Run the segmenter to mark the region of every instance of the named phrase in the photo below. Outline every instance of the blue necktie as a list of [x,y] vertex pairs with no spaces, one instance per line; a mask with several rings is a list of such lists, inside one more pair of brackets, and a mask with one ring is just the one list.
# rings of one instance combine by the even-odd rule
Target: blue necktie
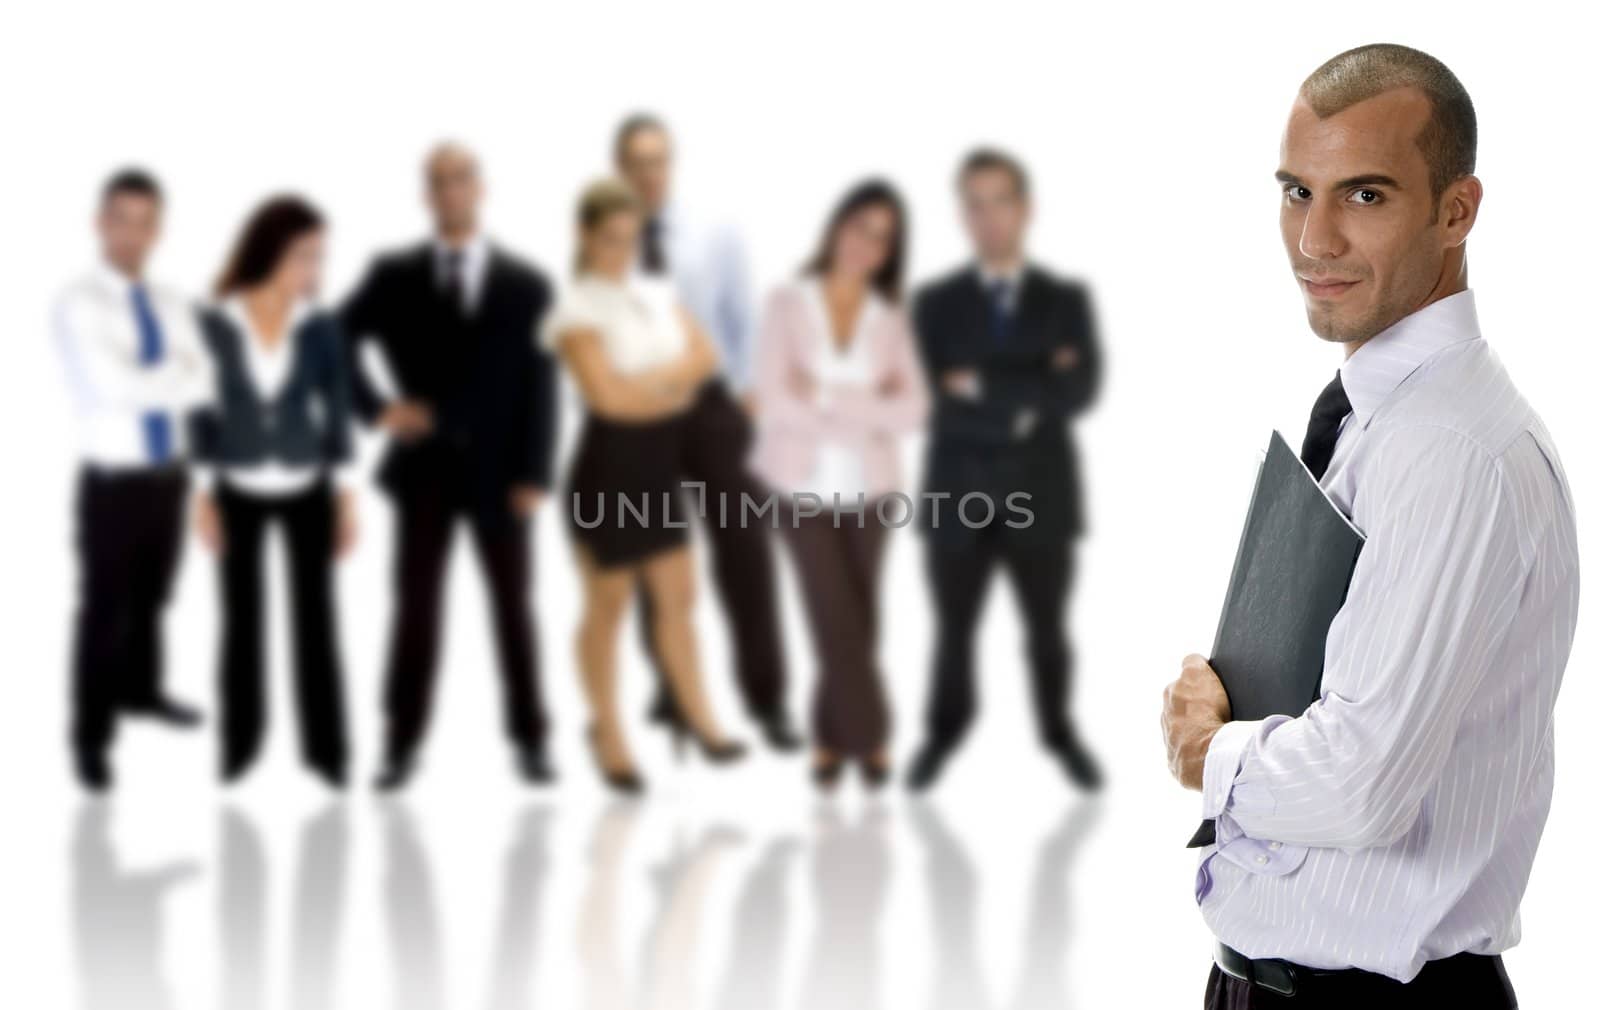
[[1009,341],[1012,325],[1012,312],[1009,304],[1012,282],[1005,280],[996,280],[989,285],[990,330],[997,342],[1003,345]]
[[[163,354],[163,342],[160,327],[143,286],[135,283],[130,291],[140,336],[139,359],[143,366],[153,366],[161,361]],[[171,420],[164,411],[147,411],[142,417],[146,447],[151,462],[158,464],[166,462],[173,456]]]

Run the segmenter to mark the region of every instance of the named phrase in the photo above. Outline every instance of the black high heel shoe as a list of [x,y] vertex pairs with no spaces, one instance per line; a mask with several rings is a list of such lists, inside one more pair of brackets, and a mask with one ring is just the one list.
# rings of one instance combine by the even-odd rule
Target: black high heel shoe
[[600,754],[598,742],[598,728],[590,727],[587,737],[595,765],[605,783],[616,792],[625,795],[635,796],[643,794],[645,790],[645,782],[637,772],[631,769],[620,771],[607,768]]
[[671,723],[674,757],[681,762],[690,742],[710,764],[719,765],[735,763],[745,756],[747,749],[744,743],[730,740],[714,743],[688,727],[685,722],[678,720]]

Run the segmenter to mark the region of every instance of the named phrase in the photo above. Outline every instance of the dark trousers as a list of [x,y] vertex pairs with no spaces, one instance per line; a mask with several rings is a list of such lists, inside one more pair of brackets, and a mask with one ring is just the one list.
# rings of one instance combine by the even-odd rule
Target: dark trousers
[[333,585],[335,506],[330,487],[323,481],[300,493],[282,497],[258,496],[230,488],[223,480],[217,494],[224,536],[221,560],[223,623],[220,678],[223,777],[232,780],[246,772],[259,750],[266,726],[266,668],[264,539],[270,526],[280,527],[286,548],[293,647],[293,680],[302,758],[307,766],[333,776],[343,776],[348,759],[341,666]]
[[835,755],[867,759],[883,747],[889,737],[891,716],[886,690],[876,659],[878,620],[877,592],[887,528],[879,519],[872,501],[859,513],[847,510],[836,514],[826,508],[820,515],[797,518],[787,505],[782,511],[782,521],[802,587],[819,673],[812,708],[813,733],[817,744]]
[[538,675],[536,631],[530,607],[530,521],[502,516],[485,516],[451,493],[444,480],[416,487],[398,499],[399,516],[395,574],[397,601],[386,676],[387,756],[391,761],[409,761],[427,732],[436,678],[444,607],[444,588],[453,530],[458,519],[466,519],[487,587],[500,670],[505,732],[517,747],[542,746],[547,727]]
[[[704,483],[705,529],[710,547],[712,579],[729,628],[738,687],[748,713],[758,719],[773,717],[784,709],[787,677],[782,644],[770,520],[740,524],[742,495],[747,493],[758,506],[770,493],[746,465],[752,439],[751,422],[720,381],[708,382],[684,421],[682,480]],[[666,695],[664,670],[655,655],[649,595],[641,589],[639,599],[643,645],[657,673],[661,694]],[[690,488],[686,499],[692,508],[698,508],[697,489]],[[721,519],[725,501],[727,521]]]
[[1475,1010],[1516,1010],[1518,1002],[1500,957],[1462,954],[1429,962],[1411,983],[1402,983],[1375,973],[1352,971],[1306,978],[1294,996],[1286,996],[1228,975],[1213,965],[1205,990],[1205,1010],[1403,1010],[1427,1010],[1450,1007]]
[[994,523],[980,529],[929,533],[928,562],[938,621],[932,691],[926,719],[930,745],[943,749],[955,748],[969,727],[978,707],[974,654],[977,625],[995,568],[1003,567],[1010,577],[1022,611],[1036,725],[1042,744],[1052,748],[1068,737],[1071,729],[1067,711],[1072,662],[1064,621],[1073,567],[1072,543],[1067,538],[1044,538]]
[[147,471],[112,473],[85,468],[78,481],[76,544],[80,569],[79,601],[74,634],[71,744],[81,753],[96,754],[105,751],[114,737],[116,711],[153,706],[162,696],[163,649],[160,624],[181,556],[187,479],[182,469],[173,467]]

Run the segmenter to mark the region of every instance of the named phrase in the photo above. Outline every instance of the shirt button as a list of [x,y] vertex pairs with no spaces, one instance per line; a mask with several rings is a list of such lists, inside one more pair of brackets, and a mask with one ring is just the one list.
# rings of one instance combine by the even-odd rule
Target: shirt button
[[1269,843],[1269,849],[1276,851],[1282,848],[1282,843],[1278,841],[1273,841]]
[[1264,854],[1258,854],[1255,858],[1255,862],[1259,865],[1266,865],[1269,861],[1269,857]]

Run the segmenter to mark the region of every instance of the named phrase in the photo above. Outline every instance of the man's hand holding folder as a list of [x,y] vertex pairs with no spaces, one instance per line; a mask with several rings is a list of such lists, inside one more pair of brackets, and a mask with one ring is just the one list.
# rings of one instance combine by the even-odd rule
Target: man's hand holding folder
[[1165,689],[1163,699],[1162,725],[1166,741],[1169,768],[1174,777],[1186,788],[1198,791],[1202,788],[1205,759],[1212,737],[1232,717],[1227,694],[1221,681],[1205,657],[1192,653],[1185,658],[1180,677]]
[[[1298,716],[1318,697],[1328,628],[1343,602],[1364,537],[1323,492],[1317,479],[1275,430],[1257,476],[1210,658],[1187,656],[1180,677],[1165,691],[1162,720],[1171,772],[1185,788],[1203,790],[1206,752],[1219,728],[1231,719],[1254,720],[1277,714]],[[1214,842],[1216,826],[1208,819],[1188,842],[1191,848]]]

